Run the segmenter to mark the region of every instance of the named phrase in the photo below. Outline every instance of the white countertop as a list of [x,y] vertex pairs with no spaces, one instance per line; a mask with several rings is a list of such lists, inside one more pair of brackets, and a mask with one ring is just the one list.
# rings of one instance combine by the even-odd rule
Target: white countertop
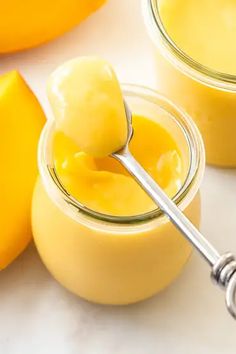
[[[235,323],[226,312],[223,293],[210,283],[208,266],[195,254],[178,280],[164,292],[147,301],[127,307],[108,307],[91,304],[71,294],[59,285],[50,275],[41,262],[35,249],[32,244],[10,267],[0,273],[0,354],[173,354],[199,354],[235,354]],[[19,69],[34,90],[46,110],[47,106],[44,87],[47,76],[57,65],[70,58],[80,55],[96,54],[107,58],[114,66],[121,81],[139,83],[155,87],[153,66],[149,39],[145,31],[141,15],[139,0],[110,0],[108,4],[71,32],[52,42],[38,48],[21,53],[0,57],[0,73],[15,68]],[[236,170],[221,170],[207,168],[202,188],[202,202],[203,206],[202,231],[221,251],[230,250],[236,252]]]

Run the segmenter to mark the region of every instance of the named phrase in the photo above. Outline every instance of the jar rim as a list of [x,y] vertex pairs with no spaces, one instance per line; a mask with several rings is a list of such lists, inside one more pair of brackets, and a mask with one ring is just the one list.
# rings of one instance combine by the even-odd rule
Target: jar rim
[[203,65],[188,55],[182,50],[177,45],[168,34],[162,21],[159,11],[158,0],[143,0],[142,5],[144,18],[149,34],[153,41],[166,56],[169,61],[176,67],[190,77],[208,86],[226,91],[235,92],[236,90],[236,75],[220,72]]
[[[158,208],[152,211],[142,214],[130,216],[114,216],[101,213],[88,208],[67,192],[65,188],[60,181],[53,164],[52,145],[55,124],[53,119],[49,119],[46,124],[41,134],[38,149],[38,163],[40,175],[45,188],[47,192],[52,198],[54,202],[71,216],[75,218],[75,213],[81,215],[94,219],[114,224],[119,224],[128,225],[147,222],[163,216],[162,211]],[[190,202],[184,198],[188,195],[191,200],[198,191],[203,175],[205,163],[205,152],[203,142],[200,134],[195,124],[189,116],[164,96],[153,90],[143,86],[131,84],[122,84],[123,95],[128,96],[139,97],[149,102],[155,104],[164,111],[170,114],[173,120],[180,128],[183,133],[188,145],[190,157],[189,169],[185,181],[177,193],[172,199],[176,204],[183,207]],[[176,116],[171,113],[174,109]],[[159,105],[162,101],[163,106]]]

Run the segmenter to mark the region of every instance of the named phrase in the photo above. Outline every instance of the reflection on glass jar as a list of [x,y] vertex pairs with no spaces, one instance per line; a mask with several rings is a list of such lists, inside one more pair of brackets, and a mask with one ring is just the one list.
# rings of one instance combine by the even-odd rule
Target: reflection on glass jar
[[[185,28],[186,37],[191,50],[186,54],[187,43],[183,44],[184,49],[180,49],[177,42],[174,42],[173,35],[175,28],[173,28],[170,37],[170,27],[178,24],[175,21],[168,25],[161,9],[165,6],[165,17],[168,11],[174,11],[174,9],[168,8],[167,4],[174,4],[167,0],[149,0],[143,2],[143,6],[145,18],[149,33],[153,40],[155,45],[155,49],[157,84],[158,90],[169,97],[177,104],[183,107],[195,121],[202,134],[205,145],[207,162],[214,165],[229,167],[236,167],[236,141],[235,137],[236,125],[236,75],[230,64],[223,55],[217,60],[209,60],[209,52],[203,57],[204,48],[201,40],[198,47],[191,46],[191,40],[194,41],[195,37],[192,38],[191,27]],[[202,35],[205,39],[212,28],[204,27],[206,31]],[[190,1],[196,8],[205,2]],[[229,48],[235,47],[235,41],[224,44]],[[222,69],[223,65],[230,71],[225,73],[216,71]],[[178,17],[183,19],[182,14],[178,11],[173,15]],[[213,49],[219,51],[218,38]],[[204,66],[210,62],[213,63],[214,69]],[[180,38],[179,29],[175,39]],[[194,11],[194,19],[199,15]],[[188,55],[194,52],[195,58]],[[232,27],[232,33],[235,37],[235,31]],[[222,1],[218,6],[224,6]],[[188,10],[191,5],[187,2]],[[234,8],[234,15],[236,18],[236,13]],[[211,2],[213,7],[215,2]],[[206,16],[206,10],[203,15]],[[201,62],[196,60],[200,58]]]
[[[36,185],[33,199],[32,218],[33,232],[36,245],[43,261],[54,277],[63,285],[76,294],[90,301],[106,304],[126,304],[140,301],[153,295],[168,286],[180,273],[191,253],[191,246],[162,213],[157,209],[148,213],[131,216],[117,216],[105,215],[81,205],[77,200],[70,196],[57,179],[53,162],[53,147],[54,125],[53,121],[48,121],[42,134],[39,149],[39,159],[40,177]],[[166,129],[177,143],[182,156],[185,179],[177,194],[173,198],[194,224],[199,227],[200,217],[200,203],[199,188],[204,170],[204,149],[200,135],[191,119],[169,101],[155,92],[145,88],[126,84],[123,88],[124,96],[132,111],[136,114],[145,116],[157,122]]]

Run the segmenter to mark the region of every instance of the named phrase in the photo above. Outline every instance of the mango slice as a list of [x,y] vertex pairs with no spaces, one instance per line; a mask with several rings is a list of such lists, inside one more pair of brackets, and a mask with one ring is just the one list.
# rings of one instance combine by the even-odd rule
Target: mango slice
[[40,133],[45,121],[45,117],[40,105],[36,98],[18,72],[14,71],[0,76],[0,154],[1,158],[0,191],[1,206],[0,221],[0,269],[4,268],[14,260],[25,248],[31,239],[31,234],[30,213],[32,192],[37,174],[37,144]]
[[50,40],[67,31],[79,23],[103,4],[106,0],[33,0],[29,1],[13,0],[11,1],[1,1],[1,8],[0,35],[0,53],[4,53],[11,52],[33,47]]

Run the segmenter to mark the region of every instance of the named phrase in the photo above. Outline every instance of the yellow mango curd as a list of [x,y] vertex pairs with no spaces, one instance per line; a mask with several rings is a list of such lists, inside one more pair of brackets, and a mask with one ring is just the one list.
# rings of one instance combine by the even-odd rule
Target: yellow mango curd
[[72,60],[59,67],[51,76],[48,83],[48,95],[57,125],[57,130],[64,132],[65,135],[69,137],[79,146],[81,150],[93,156],[100,157],[106,156],[124,146],[127,139],[127,123],[121,90],[115,74],[111,66],[104,60],[94,57],[80,57],[82,58]]
[[[189,218],[198,226],[200,218],[200,204],[198,190],[204,166],[204,152],[199,134],[189,118],[167,101],[153,92],[133,86],[131,90],[122,93],[114,72],[106,62],[96,58],[82,58],[67,63],[56,71],[50,78],[48,88],[55,119],[49,120],[42,135],[39,150],[39,164],[41,177],[36,185],[33,199],[32,220],[35,243],[44,262],[56,279],[68,289],[86,299],[103,304],[127,304],[147,298],[166,287],[177,277],[190,255],[191,247],[179,232],[157,208],[145,193],[119,163],[107,155],[124,145],[127,135],[127,126],[123,101],[123,94],[134,114],[133,119],[134,135],[130,145],[131,151],[137,159],[179,205]],[[113,130],[113,124],[119,128]]]
[[157,62],[157,86],[160,91],[168,96],[175,102],[183,107],[194,119],[202,133],[206,149],[207,163],[220,166],[236,167],[236,141],[235,137],[236,123],[236,60],[236,4],[234,0],[150,0],[144,5],[148,28],[158,50],[156,54]]
[[[61,133],[55,135],[54,148],[54,154],[56,170],[61,182],[68,192],[84,205],[96,211],[112,215],[127,216],[141,214],[155,209],[155,205],[152,201],[131,176],[126,171],[121,164],[110,157],[106,157],[102,159],[95,159],[82,151],[78,151],[78,146]],[[167,192],[171,198],[176,194],[183,183],[185,178],[181,157],[176,143],[168,132],[162,127],[156,123],[144,117],[138,116],[133,117],[134,136],[130,145],[130,149],[133,154],[145,168]]]
[[236,35],[236,4],[234,0],[163,0],[159,2],[159,11],[166,30],[169,35],[176,44],[188,55],[201,64],[216,71],[229,74],[236,75],[236,45],[235,41]]

